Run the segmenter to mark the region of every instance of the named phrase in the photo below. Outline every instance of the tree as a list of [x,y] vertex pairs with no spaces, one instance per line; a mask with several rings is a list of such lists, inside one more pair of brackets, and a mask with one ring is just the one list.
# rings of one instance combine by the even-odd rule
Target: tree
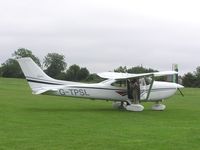
[[146,73],[153,72],[157,72],[159,71],[149,68],[150,69],[145,68],[142,66],[138,66],[129,68],[129,69],[125,66],[123,67],[121,66],[116,69],[114,69],[114,73],[115,72],[127,73],[125,72],[130,73],[136,73],[134,74],[141,73]]
[[89,77],[89,72],[87,68],[81,68],[77,65],[75,64],[71,66],[70,66],[68,70],[67,71],[66,76],[66,80],[73,81],[79,81],[87,79],[88,75]]
[[24,48],[20,48],[12,54],[15,58],[16,59],[24,57],[29,57],[33,59],[33,61],[41,67],[41,64],[39,58],[38,58],[34,55],[33,55],[32,51],[29,50]]
[[195,69],[197,70],[192,73],[190,72],[184,75],[182,79],[183,85],[186,87],[198,87],[199,89],[200,85],[200,66]]
[[45,55],[44,64],[44,65],[47,69],[45,71],[48,75],[54,78],[58,78],[62,72],[66,69],[67,63],[65,61],[65,56],[63,55],[61,55],[57,53],[48,53],[46,57]]
[[196,81],[195,82],[195,87],[196,87],[200,88],[200,66],[198,67],[197,67],[195,72],[194,73]]
[[81,68],[78,73],[78,79],[79,81],[87,79],[88,75],[89,77],[89,72],[87,68]]
[[87,77],[86,81],[94,83],[98,83],[106,79],[103,79],[96,74],[91,74]]
[[0,66],[0,77],[2,77],[2,72],[3,74],[2,70],[2,66]]
[[190,73],[185,74],[182,79],[182,82],[185,87],[196,87],[195,82],[196,84],[196,78],[194,74],[193,76],[193,74],[189,72]]
[[156,70],[154,70],[150,68],[148,69],[141,66],[138,66],[130,68],[126,71],[129,73],[146,73],[155,72],[159,72]]
[[66,80],[73,81],[78,81],[78,74],[80,70],[80,67],[78,65],[74,64],[75,65],[70,66],[68,70],[67,71],[66,76]]
[[125,73],[127,72],[127,67],[125,66],[123,67],[121,66],[116,69],[114,69],[114,72],[118,72]]
[[4,63],[2,64],[1,71],[2,77],[18,78],[24,78],[24,76],[17,61],[14,59],[9,59]]
[[21,48],[19,49],[12,54],[14,57],[15,59],[7,59],[6,62],[2,64],[2,66],[0,70],[1,70],[1,76],[6,77],[20,78],[24,78],[24,76],[19,65],[17,61],[16,60],[14,60],[19,58],[26,57],[31,57],[37,64],[41,66],[40,62],[38,58],[34,56],[30,50],[23,48]]

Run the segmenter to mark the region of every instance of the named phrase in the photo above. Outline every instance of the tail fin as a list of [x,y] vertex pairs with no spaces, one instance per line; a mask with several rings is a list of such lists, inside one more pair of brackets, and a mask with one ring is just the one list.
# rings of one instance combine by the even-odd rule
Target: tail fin
[[22,70],[33,92],[33,93],[37,93],[39,89],[40,90],[44,88],[46,88],[53,85],[63,85],[63,83],[59,82],[60,81],[54,79],[50,77],[46,74],[43,71],[31,58],[27,57],[26,57],[24,58],[17,59]]
[[30,58],[28,57],[24,57],[26,58],[21,58],[16,60],[18,61],[23,72],[26,78],[42,79],[49,80],[55,80],[53,79],[44,73],[42,69]]

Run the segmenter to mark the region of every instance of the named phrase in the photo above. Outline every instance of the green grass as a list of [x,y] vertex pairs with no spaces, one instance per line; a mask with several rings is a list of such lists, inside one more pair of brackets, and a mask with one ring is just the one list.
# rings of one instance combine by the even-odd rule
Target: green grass
[[15,79],[8,79],[0,78],[0,150],[12,150],[16,149],[21,150],[71,150],[122,150],[139,150],[143,149],[154,150],[167,150],[171,149],[182,150],[186,150],[190,149],[195,150],[200,149],[199,145],[200,137],[200,89],[184,89],[185,98],[177,94],[164,103],[167,105],[167,110],[160,112],[150,110],[152,103],[144,103],[145,109],[144,111],[139,113],[116,110],[112,109],[111,102],[101,101],[91,101],[91,100],[62,97],[48,96],[42,95],[38,96],[32,95],[30,90],[25,80]]

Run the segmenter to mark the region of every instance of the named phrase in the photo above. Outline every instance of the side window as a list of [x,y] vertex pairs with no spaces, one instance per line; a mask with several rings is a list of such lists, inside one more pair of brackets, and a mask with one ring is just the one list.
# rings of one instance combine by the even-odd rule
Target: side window
[[127,84],[126,80],[120,80],[122,81],[117,81],[111,84],[112,86],[117,87],[126,87],[127,85]]
[[139,79],[139,82],[141,86],[146,86],[146,83],[144,78],[140,78],[142,79]]
[[151,83],[152,79],[148,77],[146,78],[145,79],[146,85],[152,84]]

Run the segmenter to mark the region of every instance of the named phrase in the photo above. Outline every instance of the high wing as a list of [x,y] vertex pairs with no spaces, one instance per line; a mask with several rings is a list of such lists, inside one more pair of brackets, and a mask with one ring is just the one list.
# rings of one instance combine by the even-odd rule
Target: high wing
[[129,79],[143,77],[152,76],[156,77],[161,76],[171,75],[178,74],[178,72],[174,71],[164,71],[162,72],[158,72],[148,73],[136,74],[124,73],[108,72],[98,73],[97,75],[101,77],[101,78],[112,79],[118,80]]
[[98,73],[97,75],[101,77],[102,78],[110,79],[121,80],[126,80],[135,78],[150,77],[152,78],[149,88],[146,99],[146,102],[149,98],[150,94],[153,84],[155,80],[155,77],[170,75],[178,74],[178,72],[174,71],[165,71],[161,72],[157,72],[149,73],[136,74],[124,73],[108,72]]

